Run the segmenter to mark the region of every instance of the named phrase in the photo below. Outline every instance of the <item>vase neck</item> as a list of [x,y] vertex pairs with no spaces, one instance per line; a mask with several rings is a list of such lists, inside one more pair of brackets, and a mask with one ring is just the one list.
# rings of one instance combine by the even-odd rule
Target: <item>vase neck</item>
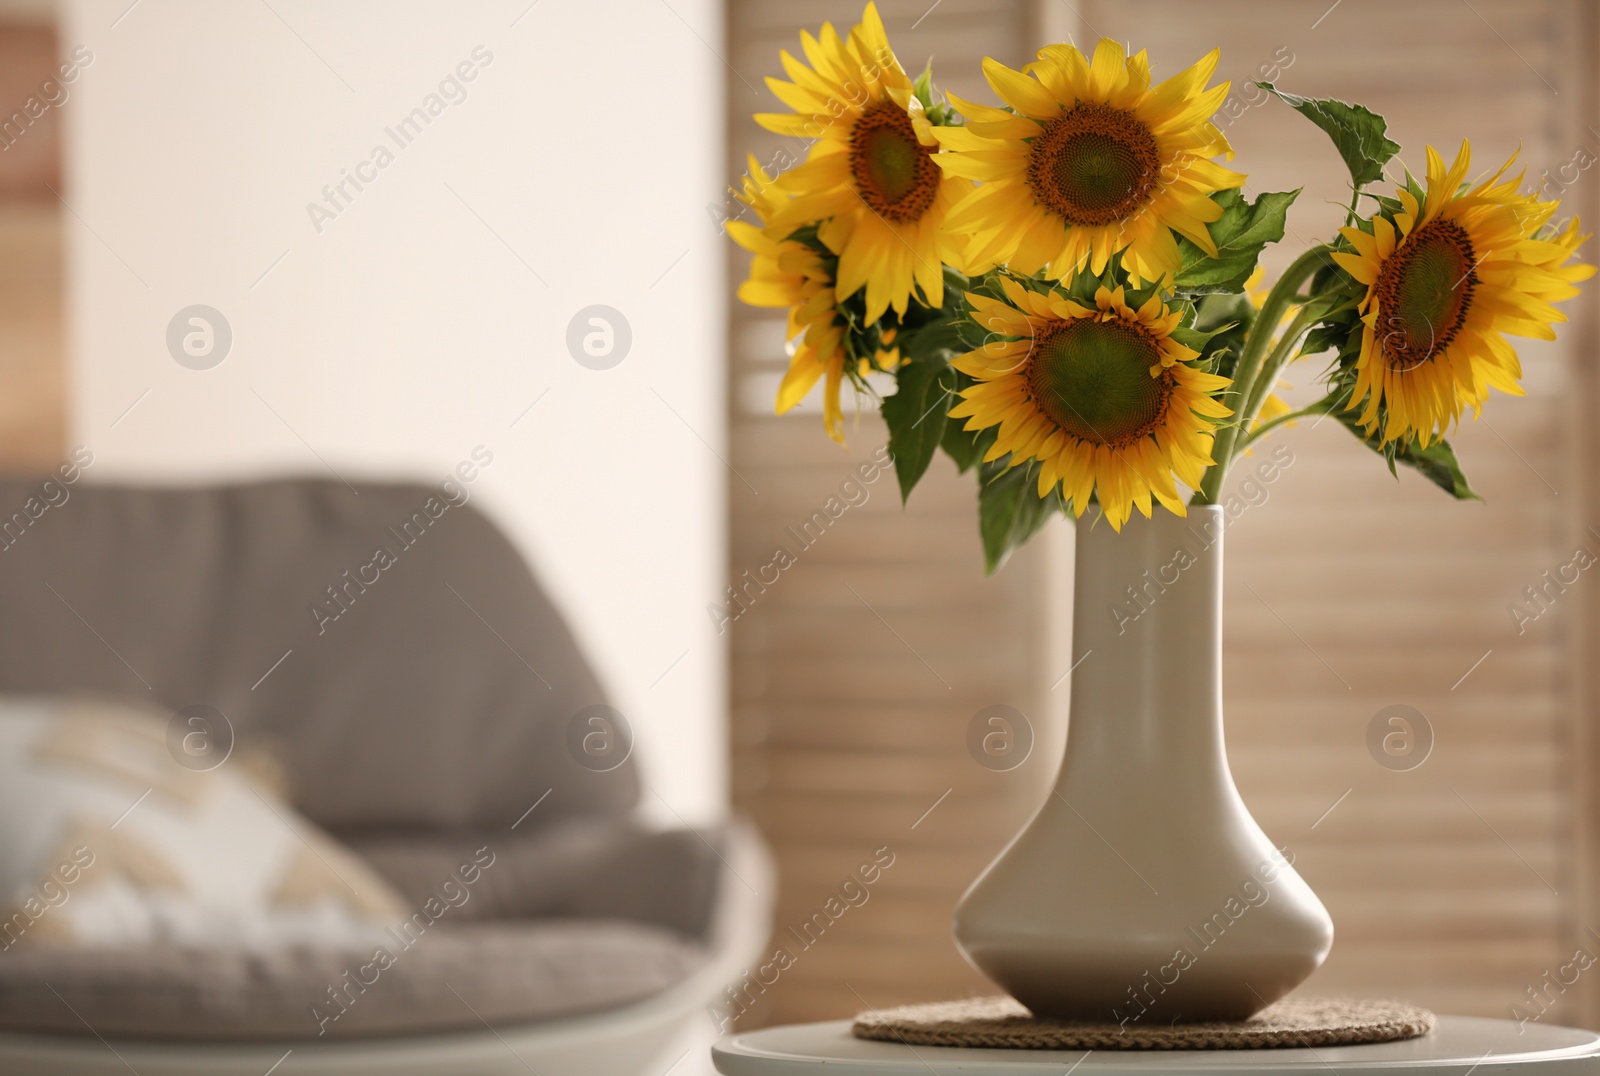
[[1137,773],[1141,780],[1161,780],[1164,773],[1210,769],[1229,782],[1224,750],[1221,699],[1221,594],[1224,515],[1217,506],[1196,506],[1183,518],[1158,507],[1150,520],[1135,514],[1117,534],[1096,511],[1086,514],[1077,526],[1073,631],[1074,661],[1066,756],[1059,780],[1062,785],[1115,780]]

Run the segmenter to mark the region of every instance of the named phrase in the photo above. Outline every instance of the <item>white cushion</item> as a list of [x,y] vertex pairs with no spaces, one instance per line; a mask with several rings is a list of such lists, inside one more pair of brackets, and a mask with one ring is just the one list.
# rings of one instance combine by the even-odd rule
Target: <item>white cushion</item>
[[261,950],[295,946],[357,948],[384,938],[383,928],[408,912],[392,888],[344,848],[247,773],[237,756],[208,771],[181,766],[167,746],[170,714],[103,700],[0,697],[0,943],[0,950],[31,942],[120,947],[164,942],[184,947]]

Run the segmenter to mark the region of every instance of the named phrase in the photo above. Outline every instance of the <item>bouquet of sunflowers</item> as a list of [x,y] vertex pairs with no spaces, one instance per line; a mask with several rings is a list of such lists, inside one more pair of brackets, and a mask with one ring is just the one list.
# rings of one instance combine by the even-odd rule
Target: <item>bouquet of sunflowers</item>
[[[760,223],[729,222],[728,233],[755,256],[739,297],[754,305],[787,308],[792,361],[778,391],[777,411],[789,411],[822,380],[826,432],[842,444],[841,385],[873,397],[869,374],[892,374],[896,391],[878,398],[902,495],[908,496],[940,449],[977,479],[985,564],[991,572],[1052,515],[1098,504],[1113,529],[1157,504],[1181,516],[1187,503],[1217,503],[1230,464],[1272,429],[1306,415],[1332,415],[1390,465],[1412,467],[1456,498],[1475,498],[1444,435],[1470,406],[1476,416],[1492,388],[1519,395],[1520,363],[1506,336],[1551,338],[1564,316],[1550,304],[1571,297],[1595,267],[1574,262],[1579,226],[1551,227],[1558,203],[1525,191],[1511,164],[1469,183],[1469,144],[1449,163],[1431,146],[1422,180],[1407,171],[1391,194],[1370,190],[1399,150],[1381,117],[1357,104],[1301,97],[1257,83],[1326,132],[1348,168],[1353,192],[1344,228],[1297,257],[1262,296],[1258,257],[1284,234],[1286,213],[1299,191],[1245,195],[1246,176],[1216,162],[1234,153],[1212,120],[1230,85],[1208,86],[1219,52],[1154,85],[1148,57],[1102,39],[1089,57],[1070,45],[1047,45],[1021,72],[987,59],[983,70],[1001,108],[940,95],[928,70],[913,81],[895,58],[873,4],[853,31],[801,35],[805,61],[781,54],[790,81],[766,80],[791,113],[757,115],[764,128],[811,142],[804,163],[771,177],[752,158],[740,197]],[[1272,392],[1288,362],[1326,354],[1318,401],[1293,410]]]

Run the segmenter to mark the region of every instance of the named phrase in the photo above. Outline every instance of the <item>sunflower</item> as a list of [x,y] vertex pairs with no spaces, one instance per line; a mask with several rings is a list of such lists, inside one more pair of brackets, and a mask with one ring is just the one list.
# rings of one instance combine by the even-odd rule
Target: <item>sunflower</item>
[[1582,240],[1575,221],[1559,238],[1537,237],[1558,204],[1519,192],[1520,180],[1501,181],[1512,162],[1470,190],[1463,187],[1471,157],[1466,141],[1450,167],[1430,145],[1425,190],[1413,181],[1397,192],[1399,211],[1340,231],[1354,251],[1333,253],[1338,264],[1368,290],[1360,308],[1364,325],[1350,408],[1365,404],[1357,422],[1370,433],[1382,425],[1382,444],[1414,437],[1424,447],[1457,421],[1466,406],[1478,413],[1491,387],[1521,396],[1519,360],[1505,335],[1555,339],[1552,325],[1567,319],[1550,304],[1576,294],[1575,282],[1593,274],[1593,266],[1567,265]]
[[922,103],[892,51],[875,5],[868,3],[860,25],[842,39],[831,24],[823,24],[819,39],[803,32],[802,44],[809,68],[784,50],[781,60],[792,83],[768,77],[767,85],[794,113],[755,115],[757,122],[775,133],[815,140],[806,161],[783,175],[779,186],[794,199],[772,219],[780,227],[827,221],[819,236],[839,260],[837,290],[841,302],[866,287],[866,322],[873,323],[890,307],[903,316],[917,287],[927,305],[937,309],[943,302],[942,261],[956,260],[942,229],[945,213],[971,189],[970,182],[943,174],[934,162],[937,143]]
[[828,258],[785,228],[774,228],[769,222],[788,200],[752,156],[739,199],[753,208],[762,226],[731,220],[726,226],[731,238],[754,254],[749,278],[739,286],[738,298],[754,306],[789,308],[786,337],[791,343],[790,365],[777,391],[776,412],[783,415],[801,401],[820,379],[824,379],[824,424],[830,438],[843,445],[840,391],[847,359],[845,344],[846,324],[838,314],[835,282]]
[[1579,232],[1580,225],[1577,218],[1573,218],[1564,229],[1540,236],[1548,242],[1541,251],[1534,252],[1533,261],[1537,266],[1548,270],[1570,285],[1594,277],[1596,266],[1581,263],[1572,265],[1567,264],[1576,254],[1578,247],[1590,237]]
[[1011,453],[1011,467],[1039,460],[1038,494],[1045,498],[1059,484],[1079,517],[1096,494],[1109,523],[1118,530],[1136,506],[1148,518],[1153,498],[1176,514],[1187,514],[1173,478],[1198,489],[1210,456],[1213,423],[1232,414],[1213,395],[1231,382],[1187,364],[1198,354],[1171,337],[1181,317],[1154,294],[1136,309],[1128,305],[1124,288],[1098,287],[1092,308],[1061,295],[1031,292],[1010,279],[1001,280],[1008,303],[968,293],[977,323],[999,338],[956,359],[953,365],[979,382],[966,389],[950,416],[967,418],[966,430],[1000,427],[985,463]]
[[933,159],[946,173],[982,182],[946,217],[948,231],[969,237],[964,259],[972,270],[1003,263],[1024,276],[1044,270],[1051,279],[1063,279],[1087,263],[1099,274],[1113,254],[1123,249],[1123,265],[1135,285],[1176,273],[1182,263],[1174,231],[1215,257],[1217,251],[1206,226],[1222,216],[1212,193],[1242,186],[1247,178],[1208,159],[1233,153],[1230,144],[1209,119],[1227,95],[1230,83],[1204,88],[1219,61],[1216,49],[1185,71],[1152,88],[1145,51],[1129,58],[1118,43],[1104,38],[1090,61],[1072,45],[1052,45],[1040,51],[1037,62],[1019,72],[986,58],[983,70],[992,89],[1014,112],[952,99],[967,120],[965,127],[941,127],[933,131],[945,151]]

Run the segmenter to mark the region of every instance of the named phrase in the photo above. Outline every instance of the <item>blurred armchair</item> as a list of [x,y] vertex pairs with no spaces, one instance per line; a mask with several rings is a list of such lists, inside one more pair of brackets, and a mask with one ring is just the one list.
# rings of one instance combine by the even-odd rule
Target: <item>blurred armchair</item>
[[359,853],[412,904],[454,899],[440,885],[478,850],[489,849],[494,865],[376,980],[335,1010],[329,998],[366,953],[24,945],[0,954],[0,1071],[82,1073],[262,1073],[292,1051],[299,1072],[635,1073],[757,955],[769,929],[768,862],[758,840],[739,823],[704,832],[648,830],[633,819],[641,778],[625,747],[598,761],[584,755],[582,714],[604,703],[597,681],[567,628],[509,542],[477,511],[438,488],[296,479],[224,487],[170,489],[75,486],[35,517],[23,509],[40,487],[18,479],[0,483],[0,692],[37,695],[85,693],[218,711],[237,744],[232,766],[254,753],[278,760],[295,806]]

